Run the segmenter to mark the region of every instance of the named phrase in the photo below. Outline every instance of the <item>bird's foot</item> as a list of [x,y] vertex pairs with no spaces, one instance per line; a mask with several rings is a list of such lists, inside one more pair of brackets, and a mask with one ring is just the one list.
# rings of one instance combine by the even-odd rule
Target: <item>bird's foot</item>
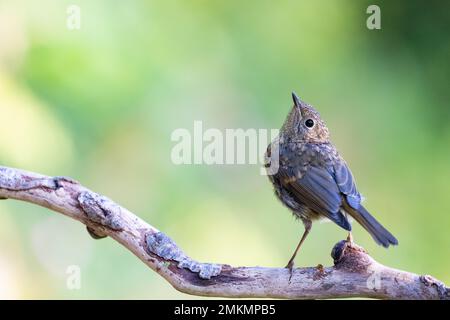
[[285,268],[289,269],[290,274],[289,277],[289,281],[290,283],[293,274],[294,268],[294,264],[293,260],[290,260],[286,266]]

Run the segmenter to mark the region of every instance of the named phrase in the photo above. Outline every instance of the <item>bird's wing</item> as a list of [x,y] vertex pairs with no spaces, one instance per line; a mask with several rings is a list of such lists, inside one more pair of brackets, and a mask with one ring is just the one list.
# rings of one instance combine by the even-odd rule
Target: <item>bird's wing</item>
[[350,170],[344,161],[339,161],[334,163],[333,167],[329,171],[333,176],[340,191],[344,194],[348,204],[353,208],[357,210],[360,206],[361,200],[361,195],[357,190],[355,182],[352,174]]
[[351,230],[351,225],[341,211],[342,199],[341,192],[333,176],[327,169],[313,166],[308,167],[305,173],[300,172],[296,167],[280,166],[278,173],[282,185],[299,201],[317,213],[322,215],[328,218],[346,230]]
[[385,247],[392,245],[397,245],[398,243],[397,239],[376,220],[361,204],[361,196],[357,190],[352,174],[343,160],[335,163],[331,169],[332,174],[334,177],[339,188],[346,200],[345,210],[368,231],[377,243]]

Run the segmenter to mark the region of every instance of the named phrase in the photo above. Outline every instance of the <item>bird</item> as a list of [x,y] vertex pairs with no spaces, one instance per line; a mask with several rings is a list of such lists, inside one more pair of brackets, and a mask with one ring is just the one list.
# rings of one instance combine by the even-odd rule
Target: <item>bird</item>
[[377,244],[387,248],[391,245],[398,245],[398,240],[372,216],[362,204],[363,199],[357,188],[352,174],[347,164],[330,140],[329,130],[317,111],[309,104],[301,100],[296,94],[292,92],[293,105],[278,135],[268,146],[265,154],[267,174],[273,185],[275,194],[282,203],[291,210],[294,216],[303,222],[304,231],[298,244],[292,256],[286,266],[292,274],[295,257],[311,230],[313,221],[325,219],[330,220],[348,232],[347,242],[354,243],[351,232],[352,227],[347,216],[352,217],[370,234]]

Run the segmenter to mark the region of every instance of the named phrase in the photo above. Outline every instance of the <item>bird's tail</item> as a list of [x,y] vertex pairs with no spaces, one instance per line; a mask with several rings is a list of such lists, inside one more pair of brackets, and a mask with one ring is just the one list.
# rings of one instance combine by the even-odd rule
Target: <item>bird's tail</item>
[[381,245],[386,248],[390,245],[397,245],[398,243],[397,239],[376,220],[361,204],[357,210],[351,208],[348,212],[354,219],[366,229],[377,243],[377,244]]

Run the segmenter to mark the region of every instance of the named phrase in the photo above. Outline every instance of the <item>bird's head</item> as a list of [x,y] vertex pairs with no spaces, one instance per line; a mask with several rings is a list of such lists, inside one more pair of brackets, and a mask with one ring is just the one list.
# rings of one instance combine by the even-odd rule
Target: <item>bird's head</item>
[[294,104],[283,125],[281,132],[285,140],[312,143],[325,143],[329,142],[329,131],[319,114],[312,106],[300,100],[293,91],[292,96]]

